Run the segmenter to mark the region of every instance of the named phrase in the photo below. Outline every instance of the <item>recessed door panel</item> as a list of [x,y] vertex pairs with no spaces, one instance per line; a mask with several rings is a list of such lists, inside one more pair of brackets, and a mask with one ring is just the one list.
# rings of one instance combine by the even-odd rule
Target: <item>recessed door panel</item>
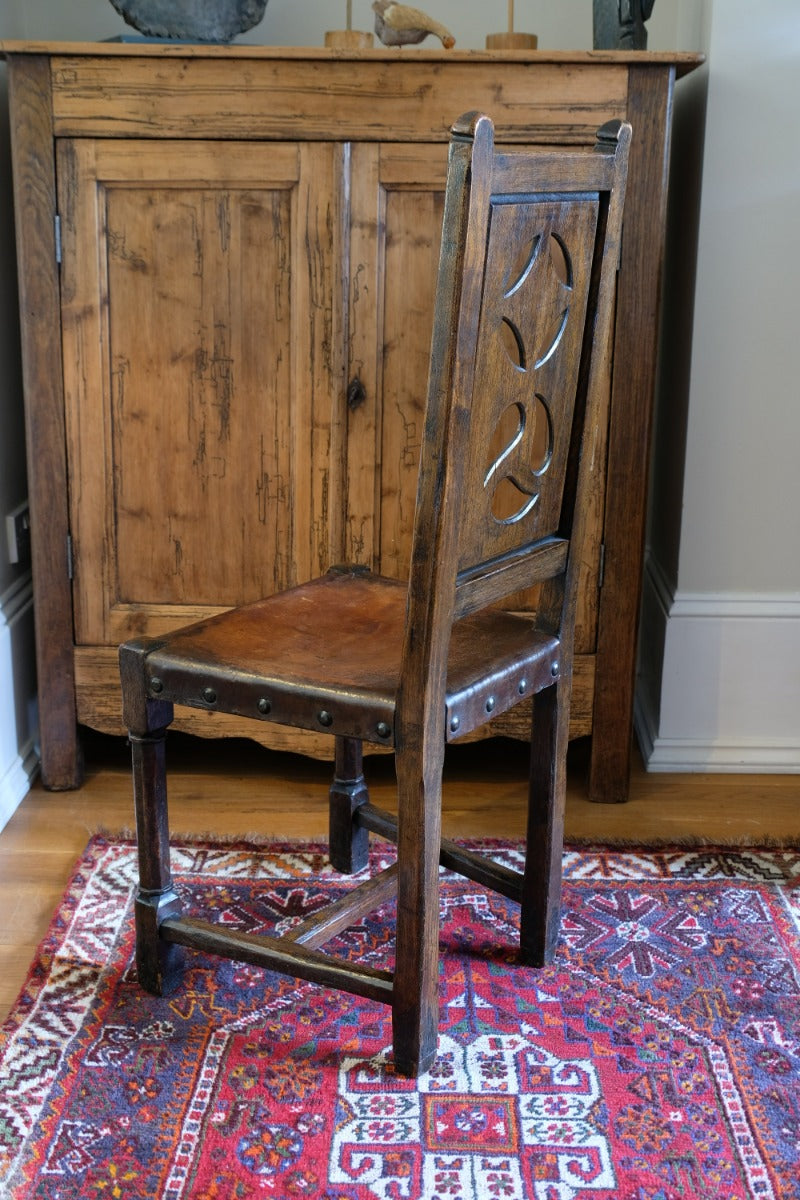
[[325,570],[331,556],[339,557],[340,524],[332,505],[342,437],[333,429],[340,417],[344,357],[340,222],[340,146],[76,142],[61,147],[60,168],[68,450],[82,489],[71,498],[77,641],[90,644],[120,640],[135,632],[156,632],[217,609],[247,602]]

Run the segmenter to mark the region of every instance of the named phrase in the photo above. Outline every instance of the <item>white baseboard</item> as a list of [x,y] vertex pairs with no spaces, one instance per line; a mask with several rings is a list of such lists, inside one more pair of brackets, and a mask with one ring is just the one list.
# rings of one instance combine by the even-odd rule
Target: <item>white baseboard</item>
[[27,793],[39,766],[36,706],[36,684],[33,621],[33,602],[31,578],[29,574],[0,596],[0,830],[6,824]]
[[0,780],[0,831],[5,826],[28,793],[39,769],[39,753],[35,742],[31,740],[21,753],[9,764]]
[[[642,664],[635,705],[635,729],[649,771],[800,773],[800,594],[757,594],[673,593],[657,563],[649,556],[645,573],[640,660]],[[660,658],[660,674],[652,665]]]

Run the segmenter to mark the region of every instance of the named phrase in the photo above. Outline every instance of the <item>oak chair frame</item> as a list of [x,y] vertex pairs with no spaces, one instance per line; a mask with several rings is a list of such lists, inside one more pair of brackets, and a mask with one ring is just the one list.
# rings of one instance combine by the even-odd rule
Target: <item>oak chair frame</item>
[[[136,903],[137,967],[142,987],[159,994],[179,970],[180,946],[238,959],[391,1004],[395,1070],[411,1077],[429,1068],[435,1058],[438,1026],[439,867],[446,866],[520,903],[520,957],[526,964],[543,965],[554,955],[559,926],[566,759],[577,584],[592,450],[606,380],[631,126],[616,121],[600,129],[594,151],[496,152],[490,118],[471,112],[452,129],[427,402],[409,586],[354,566],[335,567],[321,579],[164,636],[127,642],[120,650],[123,709],[132,749],[140,882]],[[176,704],[232,712],[328,732],[336,738],[335,776],[330,793],[330,858],[335,869],[352,874],[366,867],[370,832],[397,843],[397,863],[279,937],[241,933],[183,914],[170,866],[164,737]],[[534,698],[525,871],[515,872],[441,837],[441,780],[446,745],[532,694]],[[535,361],[513,362],[496,349],[502,304],[508,304],[552,243],[568,249],[566,273],[552,288],[570,296],[550,351]],[[396,895],[395,970],[376,969],[325,953],[318,947]],[[509,465],[524,439],[531,388],[558,345],[563,364],[552,367],[551,385],[564,393],[562,407],[546,416],[546,446],[537,470]],[[364,740],[394,748],[398,788],[398,816],[372,806],[362,770]],[[545,223],[520,265],[508,264],[503,221],[514,234]],[[541,590],[535,617],[500,611],[498,603],[536,584]],[[509,406],[520,418],[509,447],[487,448],[487,437]],[[500,477],[509,479],[525,504],[509,515],[490,508]],[[526,301],[519,321],[536,320],[536,309]]]

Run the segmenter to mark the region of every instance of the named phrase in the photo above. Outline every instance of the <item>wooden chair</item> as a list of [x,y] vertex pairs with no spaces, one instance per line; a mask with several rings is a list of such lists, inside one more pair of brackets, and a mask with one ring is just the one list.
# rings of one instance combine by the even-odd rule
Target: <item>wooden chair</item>
[[[535,966],[551,960],[558,935],[566,758],[577,580],[585,520],[584,500],[609,367],[608,353],[630,128],[616,121],[600,129],[595,149],[495,152],[492,122],[469,113],[452,130],[426,414],[409,585],[372,574],[366,566],[334,566],[326,576],[155,639],[130,641],[120,651],[124,713],[132,748],[141,881],[135,908],[139,982],[159,994],[173,968],[177,945],[227,956],[392,1004],[394,1069],[411,1077],[429,1068],[436,1055],[440,863],[521,903],[520,959]],[[358,872],[366,865],[369,831],[397,842],[397,863],[280,937],[254,936],[183,915],[170,872],[164,741],[175,703],[328,732],[335,740],[335,776],[330,793],[330,858],[339,872]],[[526,866],[521,875],[441,838],[441,780],[445,746],[527,697],[534,697]],[[318,947],[397,893],[395,964],[392,972],[336,958]],[[395,749],[399,815],[372,806],[361,768],[364,741]],[[541,590],[535,616],[503,611],[498,603],[536,584]]]

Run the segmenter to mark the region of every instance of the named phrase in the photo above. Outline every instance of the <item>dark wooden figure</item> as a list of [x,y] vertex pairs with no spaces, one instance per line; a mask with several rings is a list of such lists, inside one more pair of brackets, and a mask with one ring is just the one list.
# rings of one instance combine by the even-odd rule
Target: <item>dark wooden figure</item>
[[[429,1068],[436,1055],[440,863],[521,903],[521,958],[534,966],[551,961],[558,937],[566,757],[577,577],[585,526],[584,492],[602,413],[630,131],[617,121],[600,130],[594,151],[495,152],[492,122],[469,113],[453,127],[410,579],[407,586],[358,566],[333,569],[322,578],[158,638],[128,643],[120,649],[124,702],[133,750],[141,883],[137,909],[137,958],[142,986],[159,993],[173,964],[169,951],[181,945],[254,963],[392,1004],[394,1067],[411,1077]],[[327,732],[336,738],[336,770],[331,792],[331,858],[336,868],[352,874],[366,866],[369,832],[397,843],[397,865],[353,887],[346,898],[301,922],[284,938],[246,935],[182,915],[170,872],[163,736],[175,703]],[[441,781],[445,746],[530,696],[534,696],[527,862],[522,874],[441,838]],[[318,947],[395,894],[397,898],[395,965],[391,972],[336,958]],[[364,741],[394,748],[398,789],[397,817],[371,805],[361,767]],[[497,608],[517,592],[539,585],[541,602],[534,617]]]
[[647,49],[647,31],[645,23],[650,17],[656,0],[593,0],[593,49],[643,50]]

